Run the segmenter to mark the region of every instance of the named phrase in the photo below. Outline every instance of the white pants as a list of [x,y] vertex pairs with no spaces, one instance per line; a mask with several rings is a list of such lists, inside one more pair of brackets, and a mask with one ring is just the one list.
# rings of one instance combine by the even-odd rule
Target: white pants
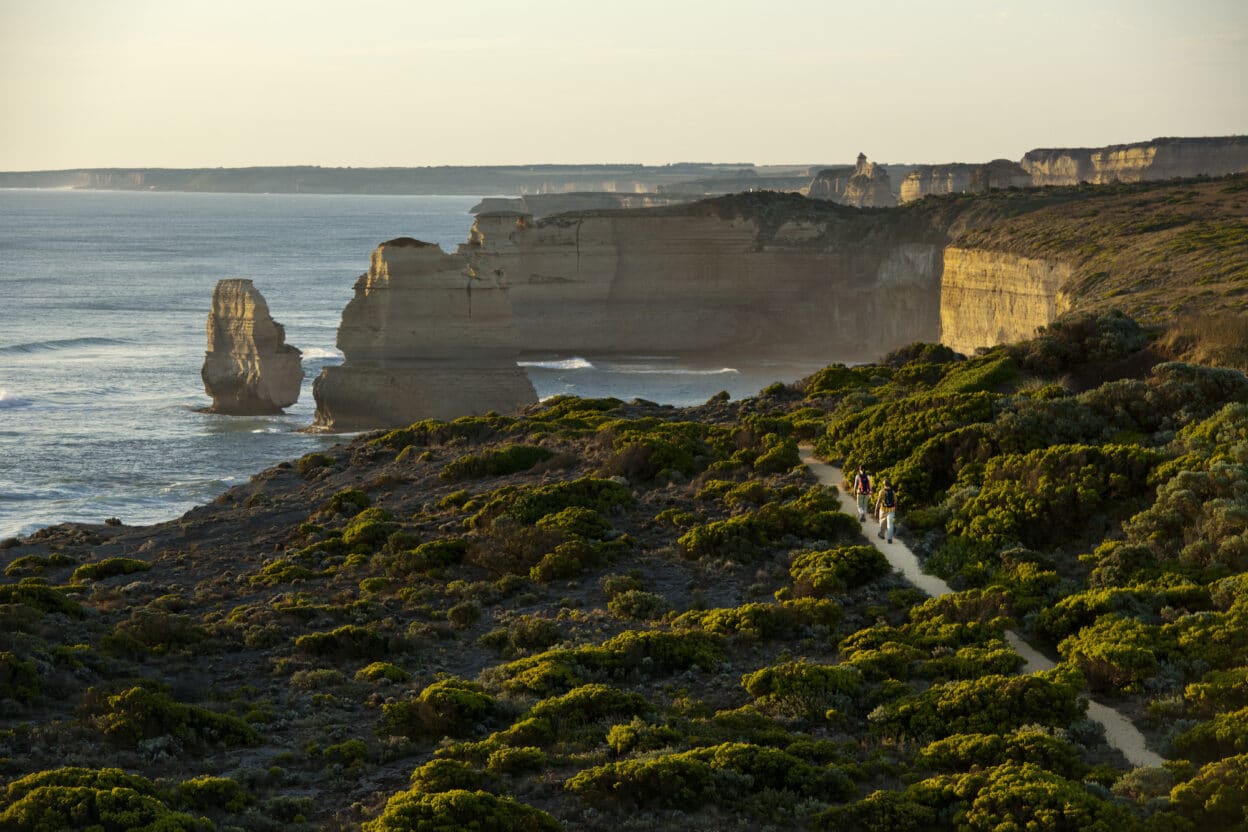
[[881,526],[881,532],[891,542],[894,535],[895,519],[895,509],[885,508],[880,509],[879,519]]
[[870,494],[861,493],[857,495],[857,503],[860,520],[864,520],[870,512]]

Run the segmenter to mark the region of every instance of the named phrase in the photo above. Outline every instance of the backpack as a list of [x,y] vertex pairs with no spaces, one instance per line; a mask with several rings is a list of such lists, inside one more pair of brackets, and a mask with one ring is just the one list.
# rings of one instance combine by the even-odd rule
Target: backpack
[[865,494],[870,492],[870,483],[868,475],[864,473],[860,473],[855,476],[854,489],[856,493],[861,493]]
[[882,495],[882,503],[885,508],[895,508],[896,503],[894,489],[886,486],[883,490]]

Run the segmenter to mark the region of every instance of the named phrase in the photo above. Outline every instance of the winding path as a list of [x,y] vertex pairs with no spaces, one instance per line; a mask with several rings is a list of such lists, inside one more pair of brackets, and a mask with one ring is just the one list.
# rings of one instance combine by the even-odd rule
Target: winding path
[[[1122,753],[1131,765],[1138,767],[1160,767],[1165,760],[1147,747],[1144,737],[1131,721],[1119,712],[1105,705],[1088,699],[1087,717],[1103,726],[1107,743]],[[918,559],[908,547],[897,538],[889,545],[864,532],[869,542],[883,552],[890,564],[915,586],[933,597],[953,593],[952,589],[945,581],[922,571]],[[835,466],[815,459],[811,448],[803,446],[800,451],[802,461],[822,484],[837,488],[843,510],[856,517],[857,507],[852,496],[841,490],[842,471]],[[1021,639],[1015,631],[1005,631],[1005,638],[1011,647],[1026,660],[1022,672],[1032,673],[1053,669],[1054,663]]]

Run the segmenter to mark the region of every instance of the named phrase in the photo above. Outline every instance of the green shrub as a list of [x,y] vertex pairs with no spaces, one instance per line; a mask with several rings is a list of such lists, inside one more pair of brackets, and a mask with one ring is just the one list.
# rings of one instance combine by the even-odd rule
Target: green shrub
[[344,527],[342,537],[343,544],[349,547],[375,547],[385,542],[398,527],[391,512],[379,507],[364,508]]
[[520,774],[542,770],[547,764],[547,756],[540,748],[529,746],[523,747],[503,747],[490,754],[487,760],[486,767],[489,772],[502,774]]
[[480,478],[490,476],[503,476],[527,470],[539,463],[550,459],[555,454],[547,448],[527,445],[508,445],[501,448],[484,452],[477,455],[465,455],[447,464],[439,474],[440,479],[448,481]]
[[802,598],[778,603],[751,603],[737,607],[690,611],[678,616],[673,623],[677,627],[700,627],[707,632],[725,635],[747,635],[755,638],[776,639],[793,639],[812,626],[836,627],[843,618],[843,612],[839,604],[827,599]]
[[611,526],[596,510],[580,507],[570,507],[558,512],[546,515],[537,521],[536,525],[540,528],[562,532],[566,534],[592,540],[602,538],[611,530]]
[[830,709],[842,710],[849,707],[854,696],[860,688],[862,680],[860,671],[855,667],[812,664],[803,660],[763,668],[742,677],[742,685],[760,707],[781,715],[805,718],[823,717]]
[[694,422],[665,422],[653,417],[614,421],[603,424],[598,430],[599,441],[610,448],[612,454],[603,465],[602,472],[606,476],[619,475],[635,482],[648,482],[662,475],[675,472],[690,478],[706,468],[709,464],[728,453],[726,429]]
[[888,575],[892,570],[885,556],[876,547],[859,545],[855,546],[844,546],[829,550],[797,554],[790,567],[790,573],[795,585],[795,591],[800,595],[822,596],[859,587],[871,581]]
[[383,812],[377,819],[362,825],[363,832],[435,832],[470,829],[479,832],[560,832],[562,825],[546,813],[508,797],[499,797],[483,791],[452,790],[430,794],[413,790],[399,793],[389,799]]
[[755,471],[762,474],[775,473],[784,473],[801,465],[796,439],[785,439],[775,444],[766,450],[756,458],[753,463]]
[[417,768],[411,776],[412,791],[420,793],[434,793],[465,789],[471,790],[482,788],[486,781],[484,774],[461,761],[439,758],[431,761]]
[[104,638],[104,645],[137,655],[149,652],[160,655],[178,652],[191,652],[207,638],[204,628],[188,615],[174,613],[161,609],[136,609],[127,619],[117,624],[112,633]]
[[1200,723],[1176,736],[1173,741],[1175,751],[1196,763],[1206,763],[1225,757],[1248,753],[1248,706],[1232,712],[1218,714],[1210,720]]
[[366,763],[369,755],[368,746],[364,741],[357,739],[352,739],[328,746],[321,752],[322,758],[328,762],[346,767],[357,766]]
[[317,573],[308,567],[280,558],[265,564],[258,573],[249,579],[249,583],[253,586],[261,586],[270,587],[285,583],[310,580],[316,577]]
[[410,674],[401,668],[389,662],[377,661],[363,667],[355,673],[354,680],[358,682],[379,682],[384,681],[398,684],[409,680]]
[[1098,690],[1138,690],[1142,682],[1157,672],[1159,656],[1165,656],[1167,645],[1158,628],[1111,613],[1100,617],[1094,624],[1063,640],[1058,646],[1059,654],[1083,673],[1091,687]]
[[371,505],[371,500],[366,493],[358,489],[345,489],[333,494],[328,504],[330,511],[352,516],[365,509]]
[[43,613],[59,613],[80,619],[84,614],[81,606],[69,597],[61,590],[40,584],[24,583],[0,585],[0,604],[9,605],[22,605]]
[[310,477],[313,473],[323,468],[331,466],[335,464],[334,458],[326,454],[314,452],[305,455],[298,460],[296,466],[297,473],[302,477],[306,479]]
[[587,569],[597,565],[601,560],[598,550],[593,546],[581,540],[572,540],[558,544],[553,551],[548,552],[533,566],[528,570],[530,579],[539,583],[545,583],[573,578]]
[[71,582],[76,584],[91,581],[97,581],[121,575],[126,575],[149,570],[151,565],[144,561],[132,558],[120,557],[110,557],[97,562],[84,564],[75,569],[71,577]]
[[939,683],[920,693],[909,695],[879,707],[868,717],[873,726],[885,734],[931,740],[957,734],[998,732],[1032,724],[1063,728],[1082,715],[1077,688],[1042,674],[1019,677],[992,675],[968,680]]
[[142,740],[171,735],[184,742],[199,745],[245,746],[258,744],[260,737],[254,729],[238,718],[178,702],[165,693],[138,686],[104,697],[95,710],[92,723],[107,737],[133,746]]
[[485,506],[467,522],[471,528],[482,528],[503,517],[520,524],[533,524],[544,517],[571,507],[587,508],[601,513],[612,509],[631,505],[634,500],[631,489],[612,480],[583,477],[578,479],[538,486],[506,487],[493,492]]
[[525,719],[545,720],[551,727],[556,736],[606,720],[616,720],[647,716],[653,712],[653,708],[645,698],[638,694],[625,692],[602,684],[595,683],[577,687],[562,695],[545,699],[533,706],[526,714]]
[[313,655],[349,659],[379,659],[402,649],[404,645],[399,638],[383,634],[367,626],[347,624],[328,632],[316,632],[298,636],[294,642],[295,649]]
[[645,722],[639,717],[634,717],[631,721],[612,726],[607,732],[606,743],[615,752],[621,755],[637,752],[651,751],[676,746],[688,738],[685,732],[667,725],[657,725]]
[[383,705],[381,724],[378,729],[379,735],[406,736],[412,738],[426,737],[457,736],[471,730],[479,723],[492,717],[497,709],[497,702],[479,684],[452,677],[440,680],[429,685],[414,699]]
[[671,603],[663,596],[641,590],[629,590],[614,596],[608,603],[608,610],[615,615],[626,618],[645,620],[657,618],[673,609]]
[[29,704],[38,701],[41,683],[34,661],[22,661],[14,653],[7,651],[0,651],[0,699],[11,699]]
[[968,771],[978,768],[989,768],[1005,763],[1031,763],[1069,778],[1080,778],[1086,767],[1081,761],[1078,749],[1061,737],[1039,729],[1025,727],[1008,734],[987,733],[973,734],[959,734],[930,743],[921,749],[915,759],[918,764],[928,768],[946,771]]
[[400,553],[388,561],[386,569],[388,576],[400,578],[428,571],[447,568],[460,564],[469,550],[471,544],[464,538],[444,538],[420,544],[413,550]]
[[246,790],[236,781],[230,778],[203,775],[179,783],[175,789],[181,804],[196,811],[209,812],[227,811],[236,813],[243,811],[253,800]]
[[1189,822],[1190,826],[1174,826],[1179,829],[1234,829],[1244,823],[1243,807],[1248,806],[1248,754],[1241,754],[1207,764],[1191,779],[1174,787],[1170,794],[1170,808],[1173,814]]
[[466,629],[477,622],[483,614],[483,609],[479,601],[468,599],[452,606],[447,612],[447,619],[456,629]]

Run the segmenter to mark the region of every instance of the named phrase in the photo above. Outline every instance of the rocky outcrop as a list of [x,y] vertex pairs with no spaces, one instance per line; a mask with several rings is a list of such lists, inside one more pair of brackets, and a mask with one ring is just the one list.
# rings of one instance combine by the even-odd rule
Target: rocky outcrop
[[344,357],[343,365],[324,368],[312,387],[317,404],[314,426],[323,430],[344,431],[403,426],[424,418],[448,419],[496,410],[505,412],[536,401],[536,394],[523,369],[515,365],[519,349],[508,292],[500,271],[476,271],[464,258],[447,255],[436,245],[402,237],[382,244],[372,253],[369,271],[356,280],[354,297],[344,310],[336,342]]
[[979,348],[1031,338],[1038,327],[1047,325],[1070,308],[1069,299],[1062,290],[1074,271],[1069,264],[1054,260],[1028,258],[994,251],[964,249],[950,246],[944,249],[940,294],[941,341],[956,351],[970,355]]
[[894,207],[898,202],[893,192],[889,174],[884,166],[868,161],[865,154],[859,153],[854,172],[847,182],[843,193],[839,201],[843,204],[859,207]]
[[1028,187],[1031,183],[1031,177],[1018,163],[1002,159],[983,164],[921,165],[912,170],[901,183],[899,191],[899,202],[904,204],[927,196],[969,192],[982,193],[992,190],[1013,187]]
[[807,188],[806,195],[810,198],[831,201],[840,203],[849,179],[854,175],[854,166],[844,165],[823,169],[818,172]]
[[736,357],[777,360],[866,360],[917,338],[936,338],[939,327],[938,286],[943,233],[925,225],[898,226],[868,214],[791,195],[743,194],[716,200],[654,210],[563,215],[540,221],[518,214],[479,215],[461,254],[480,274],[498,274],[507,282],[521,347],[533,353],[575,355],[614,354]]
[[207,351],[201,373],[206,392],[214,400],[207,412],[235,415],[263,415],[276,414],[297,401],[303,377],[300,350],[285,343],[285,329],[271,317],[265,300],[250,279],[229,279],[219,281],[214,291],[212,306],[207,322]]
[[809,198],[827,200],[856,207],[891,207],[897,204],[888,170],[883,166],[868,160],[861,152],[854,167],[829,168],[819,172],[808,188],[806,194]]
[[1162,180],[1176,177],[1217,176],[1248,170],[1248,136],[1204,138],[1161,138],[1146,142],[1095,148],[1031,150],[1022,158],[1021,166],[1029,175],[1033,185],[1072,185],[1084,182],[1098,184]]

